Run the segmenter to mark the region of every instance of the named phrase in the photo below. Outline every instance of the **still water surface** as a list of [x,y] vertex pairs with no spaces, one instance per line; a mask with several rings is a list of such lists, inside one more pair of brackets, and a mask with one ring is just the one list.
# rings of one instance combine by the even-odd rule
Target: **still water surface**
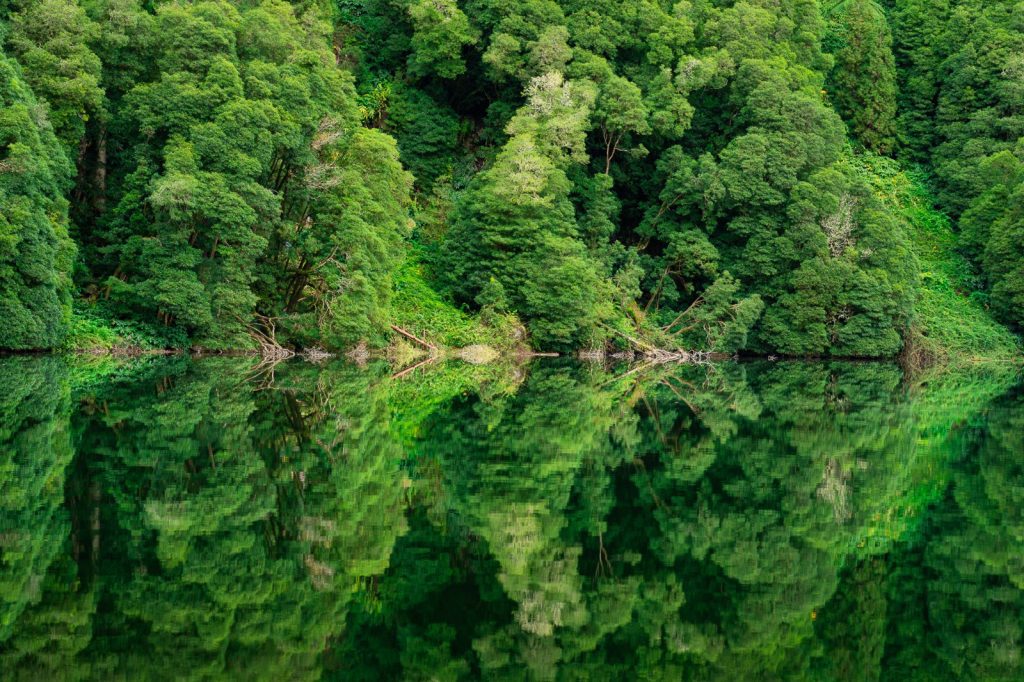
[[1024,680],[1024,393],[1012,368],[907,380],[897,366],[884,364],[760,363],[631,372],[548,362],[510,370],[454,364],[392,379],[387,367],[288,363],[269,370],[240,359],[163,359],[131,363],[101,380],[59,358],[0,358],[0,667],[3,679],[132,680],[194,679],[285,680]]

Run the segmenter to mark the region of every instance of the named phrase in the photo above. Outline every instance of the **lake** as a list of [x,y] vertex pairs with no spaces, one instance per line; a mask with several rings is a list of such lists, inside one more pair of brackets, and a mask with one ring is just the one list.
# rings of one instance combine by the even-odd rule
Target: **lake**
[[548,360],[508,368],[450,363],[401,374],[383,364],[285,362],[273,367],[238,358],[156,358],[127,362],[17,356],[0,360],[0,668],[3,679],[118,680],[204,679],[277,680],[1024,680],[1024,391],[1013,367],[981,368],[909,378],[892,364],[826,362],[726,363],[704,366],[608,367]]

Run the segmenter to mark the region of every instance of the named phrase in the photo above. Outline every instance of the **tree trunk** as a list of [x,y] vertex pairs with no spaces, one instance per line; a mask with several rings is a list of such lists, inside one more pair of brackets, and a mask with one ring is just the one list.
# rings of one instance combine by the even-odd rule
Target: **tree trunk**
[[97,215],[101,215],[105,212],[107,184],[106,182],[107,172],[107,134],[105,125],[101,122],[97,142],[97,152],[96,167],[94,173],[94,182],[96,192],[94,202],[94,209]]

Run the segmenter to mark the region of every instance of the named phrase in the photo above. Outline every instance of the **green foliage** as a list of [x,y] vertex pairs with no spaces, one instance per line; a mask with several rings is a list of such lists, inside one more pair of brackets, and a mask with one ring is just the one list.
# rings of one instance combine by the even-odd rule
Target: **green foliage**
[[[113,208],[98,216],[88,234],[89,251],[99,256],[92,273],[122,316],[153,322],[188,333],[195,344],[216,348],[246,347],[253,320],[277,319],[291,344],[341,346],[382,335],[388,314],[392,272],[402,260],[411,178],[400,169],[393,141],[379,132],[360,129],[354,90],[347,72],[337,68],[329,46],[330,27],[311,9],[300,16],[296,7],[270,0],[238,8],[223,2],[161,5],[150,20],[136,23],[153,55],[151,68],[141,72],[115,104],[111,125],[126,156],[116,164],[108,193]],[[108,22],[122,16],[126,8],[106,6]],[[113,70],[120,53],[111,56]]]
[[[42,216],[79,242],[73,275],[85,299],[105,301],[111,319],[167,329],[167,336],[210,349],[383,346],[400,311],[393,293],[411,241],[439,294],[472,312],[518,316],[538,350],[611,347],[639,337],[673,348],[813,356],[891,357],[922,345],[919,317],[934,317],[937,300],[920,293],[919,258],[900,209],[879,200],[856,155],[863,149],[924,164],[939,207],[961,223],[962,246],[980,270],[978,297],[1001,319],[1018,326],[1024,303],[1020,205],[1024,33],[1015,2],[899,0],[684,2],[581,0],[282,0],[163,2],[136,0],[8,0],[2,4],[3,46],[27,85],[9,89],[34,112],[28,125],[45,129],[44,109],[76,172],[64,167],[30,189],[18,188],[17,231],[45,232]],[[39,275],[6,287],[0,304],[31,310],[1,347],[59,347],[67,317],[69,250],[56,246],[45,269],[58,303],[22,300]],[[112,337],[85,323],[73,343],[110,346]]]
[[0,318],[4,320],[0,338],[0,347],[11,349],[55,348],[63,342],[70,316],[71,290],[70,277],[75,248],[68,234],[68,204],[64,197],[72,170],[47,118],[46,108],[36,100],[22,76],[17,63],[0,52],[0,208]]
[[893,35],[893,50],[897,68],[898,134],[901,147],[901,155],[918,162],[928,160],[937,136],[934,121],[941,82],[940,66],[951,46],[945,34],[951,3],[947,0],[898,0],[890,3],[889,19]]
[[848,123],[852,135],[870,150],[883,154],[893,151],[896,138],[896,69],[892,46],[892,36],[883,10],[872,0],[846,0],[833,7],[828,13],[829,29],[824,41],[836,60],[825,85],[837,110]]
[[332,143],[331,138],[344,133],[322,125],[318,155],[319,163],[308,169],[305,203],[308,207],[291,234],[278,234],[274,247],[274,263],[287,262],[283,273],[273,272],[275,282],[287,282],[282,311],[287,329],[302,345],[311,345],[319,341],[330,347],[343,347],[382,333],[390,317],[392,274],[402,264],[406,253],[405,239],[411,234],[412,222],[408,215],[413,178],[400,166],[395,140],[378,131],[359,128],[340,144]]
[[117,318],[107,305],[98,304],[76,303],[71,319],[68,335],[64,343],[64,350],[79,352],[115,351],[132,353],[142,350],[185,349],[189,344],[188,338],[180,328],[163,326],[137,320]]
[[77,156],[89,119],[103,115],[103,91],[100,85],[102,64],[89,45],[98,38],[99,28],[87,15],[77,0],[18,0],[11,18],[6,49],[21,63],[27,81],[37,96],[48,104],[49,116],[55,132],[71,158]]
[[695,305],[670,323],[668,330],[683,341],[685,347],[706,349],[713,352],[736,352],[746,347],[749,332],[760,317],[763,309],[762,301],[757,294],[738,300],[739,283],[726,271],[704,291]]
[[939,94],[936,121],[938,143],[932,156],[932,164],[940,181],[938,198],[942,206],[957,217],[986,187],[986,177],[981,167],[984,159],[1002,151],[1013,150],[1024,133],[1024,108],[1020,107],[1024,86],[1019,75],[1024,65],[1020,55],[1024,53],[1024,32],[1013,4],[1008,2],[992,3],[971,2],[955,7],[945,29],[953,47],[942,65],[940,76],[942,87]]
[[103,321],[97,319],[76,314],[72,319],[68,336],[66,343],[68,348],[73,350],[110,351],[121,339],[111,327]]
[[601,278],[597,266],[578,237],[565,169],[582,151],[582,128],[594,94],[564,81],[557,73],[531,80],[529,102],[510,123],[507,131],[513,136],[498,155],[492,167],[476,176],[459,207],[452,229],[446,234],[442,273],[459,299],[519,311],[527,322],[539,347],[567,349],[590,343],[599,336],[598,325],[611,315],[607,305],[610,292]]
[[[430,238],[443,237],[439,258],[429,263],[460,304],[505,308],[521,315],[538,347],[567,348],[607,342],[606,326],[704,349],[892,357],[901,349],[916,297],[916,264],[903,232],[873,199],[849,161],[842,124],[821,90],[834,89],[832,101],[849,120],[852,132],[870,148],[890,150],[895,142],[896,74],[885,14],[874,4],[856,2],[829,9],[829,24],[812,2],[742,3],[727,6],[681,5],[669,12],[657,3],[535,2],[499,6],[487,0],[434,8],[452,19],[436,22],[436,64],[423,59],[423,29],[401,4],[344,5],[345,23],[357,33],[364,89],[409,69],[416,78],[398,86],[393,106],[380,123],[397,134],[403,158],[426,189],[454,163],[455,120],[474,128],[458,136],[481,169],[463,192],[461,179],[453,180],[453,192],[425,200]],[[728,327],[727,341],[706,332]],[[682,322],[697,310],[701,319]]]
[[397,139],[403,165],[410,170],[421,188],[430,188],[438,178],[451,170],[457,153],[460,130],[459,120],[451,108],[439,103],[423,91],[414,88],[400,87],[393,90],[388,101],[385,129]]
[[414,76],[436,75],[442,78],[454,78],[465,72],[465,65],[462,58],[462,47],[476,42],[475,32],[468,19],[454,0],[413,0],[406,5],[413,31],[410,46],[412,51],[408,59],[409,73]]
[[425,278],[424,267],[411,257],[395,275],[395,300],[392,310],[392,318],[395,324],[441,346],[457,348],[478,344],[499,348],[509,349],[516,344],[522,331],[521,326],[515,317],[490,308],[484,315],[471,316],[443,299]]
[[990,290],[990,300],[993,310],[1002,318],[1020,328],[1024,327],[1024,264],[1024,174],[1024,137],[1022,137],[1015,154],[1005,151],[990,156],[981,163],[980,170],[985,179],[985,189],[961,217],[964,240],[979,261]]
[[1024,78],[1024,34],[1019,5],[1011,2],[907,2],[895,2],[897,53],[905,95],[901,95],[901,136],[914,158],[929,162],[935,176],[936,198],[941,208],[960,221],[964,246],[980,269],[985,283],[982,295],[1000,319],[1020,328],[1024,287],[1021,266],[1019,191],[1021,150],[1024,138]]
[[1006,328],[994,321],[981,302],[978,279],[970,263],[957,252],[958,236],[953,232],[949,219],[935,208],[933,199],[919,175],[905,173],[893,162],[880,157],[866,155],[858,158],[876,194],[892,214],[900,218],[920,261],[921,279],[912,326],[913,331],[911,351],[923,352],[929,362],[940,361],[958,364],[983,360],[1004,360],[1019,354],[1019,342]]

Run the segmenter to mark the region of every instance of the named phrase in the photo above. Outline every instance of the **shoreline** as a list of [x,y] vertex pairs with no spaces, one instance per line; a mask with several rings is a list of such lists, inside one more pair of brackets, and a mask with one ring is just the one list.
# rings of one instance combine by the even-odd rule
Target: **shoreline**
[[[474,364],[488,364],[506,359],[525,360],[540,358],[567,358],[583,363],[605,364],[630,363],[673,364],[701,364],[731,361],[741,362],[819,362],[823,361],[901,363],[900,357],[804,355],[792,355],[757,353],[719,353],[699,351],[678,351],[662,350],[639,353],[627,351],[606,352],[587,349],[566,353],[543,351],[521,348],[509,353],[480,343],[461,348],[436,348],[432,353],[420,352],[412,354],[415,359],[433,361],[460,360]],[[201,347],[170,349],[147,349],[135,347],[116,347],[111,349],[91,348],[61,350],[47,349],[0,349],[0,357],[62,356],[129,359],[139,358],[187,356],[192,359],[219,357],[248,357],[271,361],[295,359],[316,362],[331,359],[347,359],[360,364],[368,360],[390,360],[394,364],[404,364],[392,354],[393,347],[374,349],[359,347],[343,352],[332,352],[314,349],[276,354],[268,354],[256,349],[225,349],[215,350]],[[995,357],[971,357],[935,363],[929,367],[969,364],[1024,364],[1024,351],[1011,356]]]

